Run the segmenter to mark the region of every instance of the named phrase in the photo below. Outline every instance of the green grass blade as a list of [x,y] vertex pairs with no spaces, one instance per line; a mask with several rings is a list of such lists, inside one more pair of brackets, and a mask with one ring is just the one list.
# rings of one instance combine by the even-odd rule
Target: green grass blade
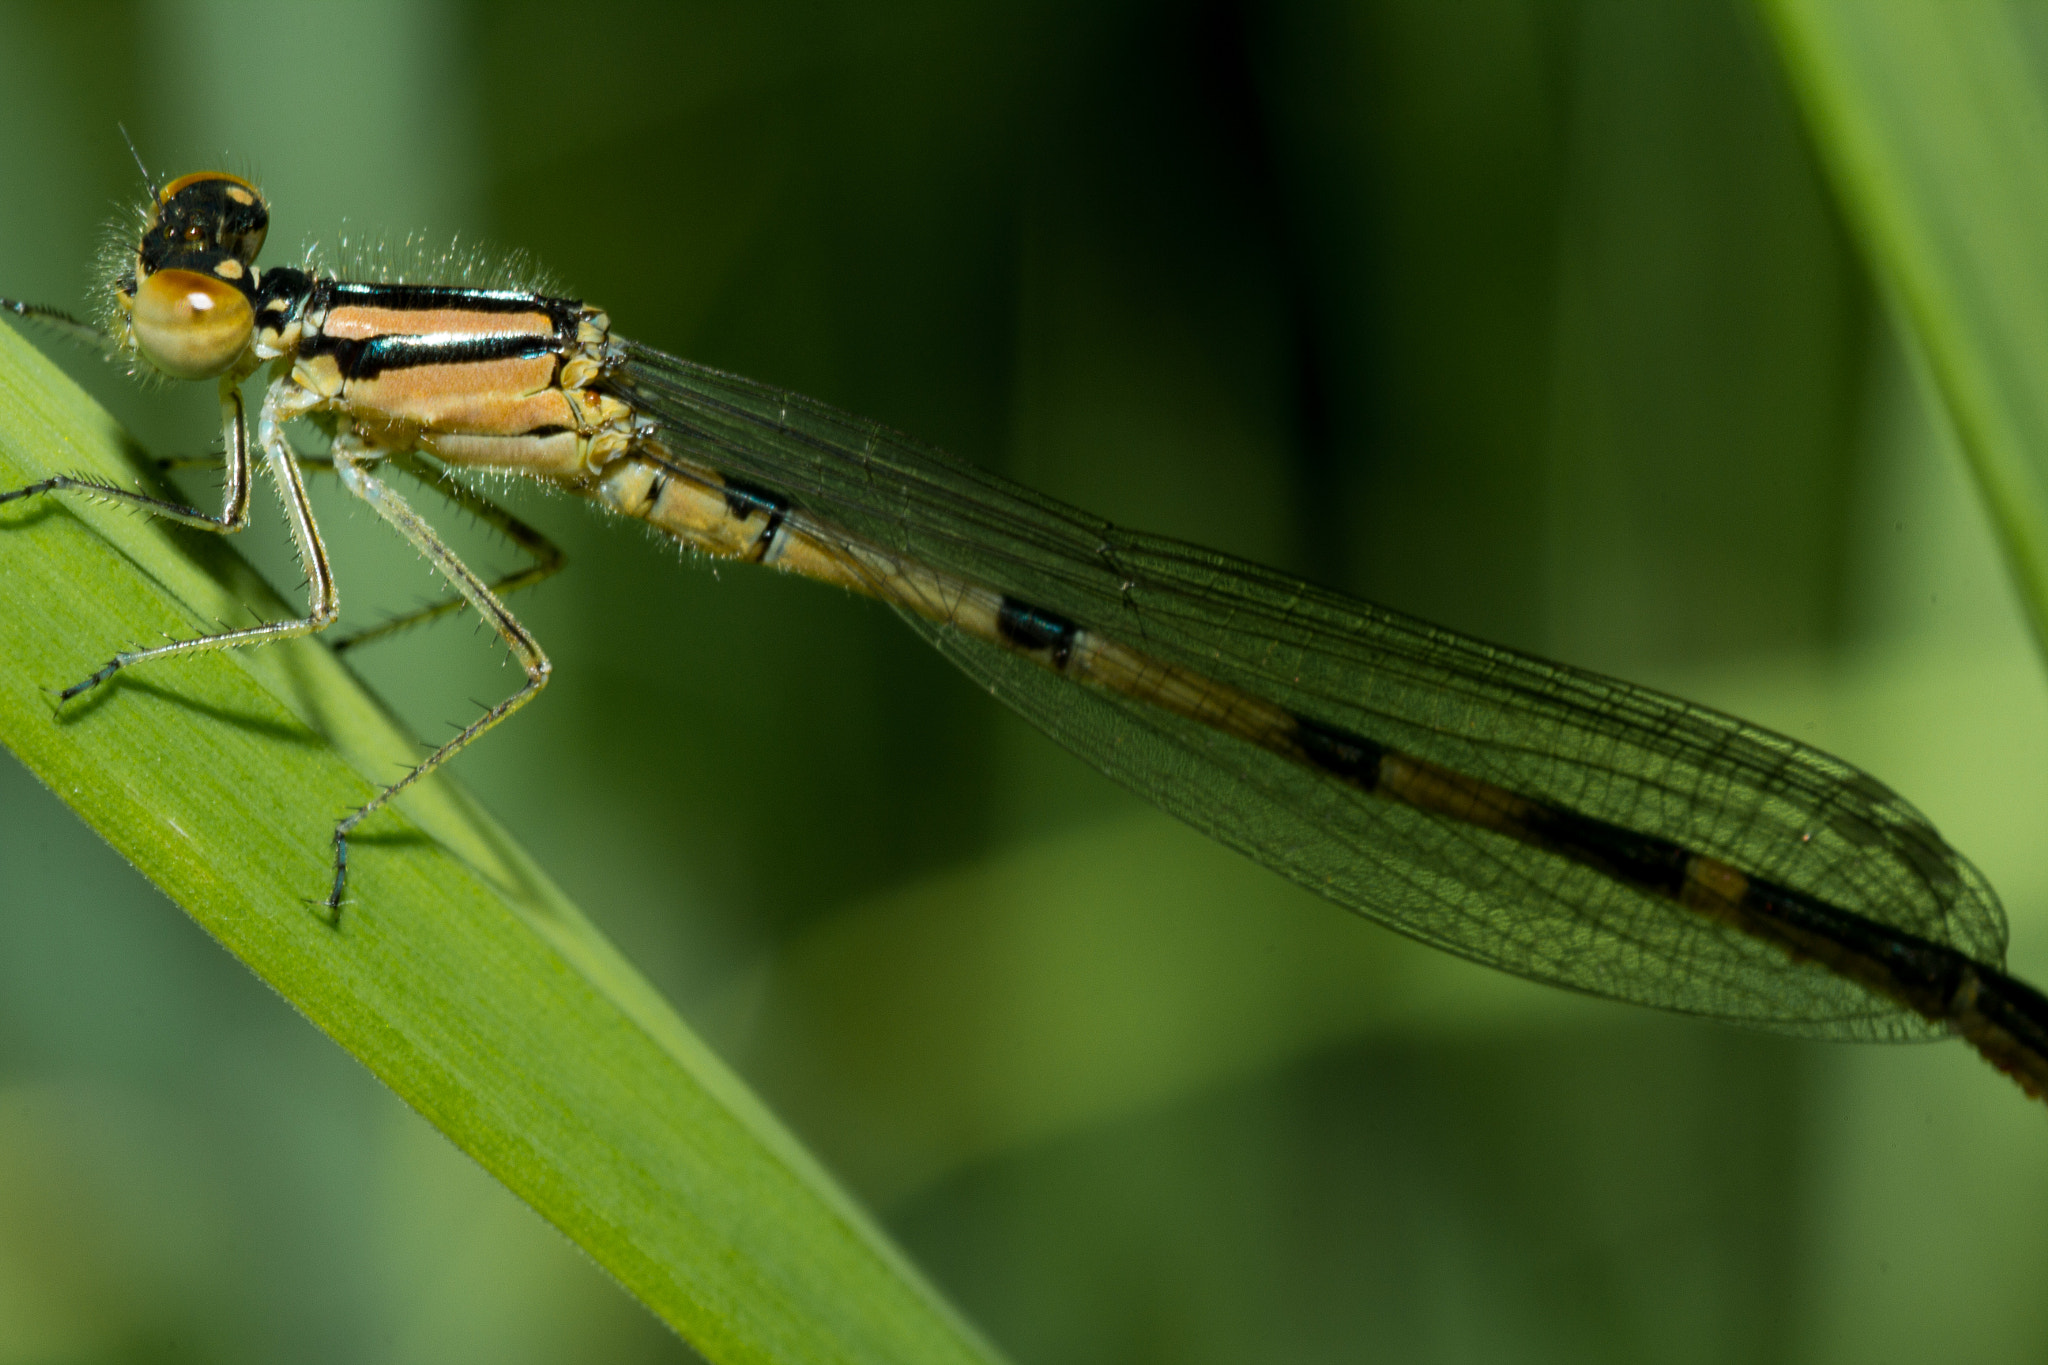
[[[366,774],[398,773],[418,748],[327,650],[311,642],[174,659],[56,711],[55,692],[124,646],[289,612],[220,539],[66,496],[0,507],[0,741],[227,948],[715,1361],[969,1362],[996,1358],[816,1163],[487,817],[448,782],[432,782],[355,844],[350,908],[338,931],[305,903],[323,890],[331,820],[372,793]],[[0,327],[0,488],[61,472],[91,472],[132,486],[139,475],[114,422],[11,329]]]
[[1871,3],[1867,0],[1762,0],[1765,12],[1845,208],[1864,241],[1870,263],[1904,314],[1937,380],[2001,542],[2037,643],[2048,653],[2048,249],[2048,90],[2021,14],[2000,3]]

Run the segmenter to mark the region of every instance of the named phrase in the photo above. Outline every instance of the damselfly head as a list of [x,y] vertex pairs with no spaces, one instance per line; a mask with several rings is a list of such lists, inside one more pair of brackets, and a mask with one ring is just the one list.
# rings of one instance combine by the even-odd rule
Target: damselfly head
[[261,195],[247,180],[222,172],[203,172],[176,179],[158,191],[143,211],[140,239],[122,255],[110,287],[117,312],[112,330],[121,346],[170,378],[208,379],[229,371],[244,357],[254,332],[258,276],[254,262],[267,234],[268,209]]

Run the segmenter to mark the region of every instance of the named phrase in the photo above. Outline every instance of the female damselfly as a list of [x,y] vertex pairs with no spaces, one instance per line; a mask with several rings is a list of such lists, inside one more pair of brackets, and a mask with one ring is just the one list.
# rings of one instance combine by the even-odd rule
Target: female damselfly
[[[1125,530],[824,404],[675,358],[616,335],[603,309],[538,291],[337,278],[311,267],[257,267],[269,209],[246,179],[210,171],[170,181],[144,205],[138,241],[112,264],[106,329],[19,302],[10,310],[88,336],[168,377],[217,380],[226,448],[226,495],[218,515],[82,477],[56,476],[0,495],[0,504],[70,489],[210,531],[239,531],[250,515],[251,434],[239,384],[268,367],[253,437],[277,486],[310,582],[307,615],[121,654],[62,694],[69,700],[139,662],[322,631],[336,620],[339,595],[287,423],[305,417],[327,429],[339,479],[436,567],[456,596],[394,624],[472,606],[513,651],[526,682],[337,824],[325,911],[337,919],[345,902],[351,835],[364,820],[530,699],[549,679],[547,655],[501,598],[560,566],[544,539],[452,477],[457,469],[520,474],[580,494],[711,556],[772,566],[884,600],[973,678],[1068,747],[1194,826],[1336,902],[1430,944],[1519,974],[1608,997],[1809,1035],[1881,1039],[1959,1033],[2034,1095],[2048,1094],[2048,998],[2003,973],[2006,921],[1987,881],[1906,802],[1857,768],[1793,740],[1646,689],[1495,647],[1216,552]],[[491,585],[470,569],[386,480],[395,467],[433,483],[535,552],[535,567]]]

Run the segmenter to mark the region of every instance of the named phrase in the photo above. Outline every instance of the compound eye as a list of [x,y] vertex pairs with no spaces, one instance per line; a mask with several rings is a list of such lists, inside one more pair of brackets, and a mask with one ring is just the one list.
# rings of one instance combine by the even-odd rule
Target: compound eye
[[223,251],[248,265],[253,263],[263,244],[268,225],[268,209],[259,192],[245,180],[222,172],[201,172],[179,178],[162,188],[152,206],[141,252],[154,265],[164,265],[169,254],[193,251]]
[[218,376],[231,368],[247,348],[254,329],[254,310],[248,298],[234,285],[208,275],[184,269],[163,269],[144,278],[136,291],[128,321],[141,354],[153,366],[175,379],[200,379]]

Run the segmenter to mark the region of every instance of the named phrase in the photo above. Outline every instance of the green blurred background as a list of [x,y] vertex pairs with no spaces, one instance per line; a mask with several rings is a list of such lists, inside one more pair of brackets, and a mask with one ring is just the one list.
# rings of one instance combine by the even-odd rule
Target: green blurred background
[[[2020,974],[2048,979],[2048,693],[1955,453],[1824,186],[1761,24],[1732,0],[1656,4],[1023,0],[1002,4],[165,3],[0,6],[0,291],[82,306],[100,225],[138,191],[118,122],[156,169],[249,168],[273,198],[272,261],[367,230],[524,247],[631,336],[873,415],[1120,521],[1225,547],[1482,635],[1687,694],[1840,752],[1912,796],[2002,889]],[[550,692],[457,765],[469,785],[886,1223],[952,1297],[1018,1362],[2040,1359],[2048,1336],[2048,1124],[1963,1048],[1807,1045],[1565,996],[1422,951],[1316,901],[1155,815],[979,695],[880,609],[765,573],[710,570],[570,502],[509,491],[570,552],[571,572],[518,603],[558,664]],[[651,1317],[216,947],[19,769],[0,756],[0,1360],[633,1361],[688,1355]],[[448,624],[375,649],[358,666],[430,738],[512,684],[497,647]],[[324,486],[348,622],[370,623],[433,593],[428,571]],[[199,451],[215,438],[205,391],[147,391],[75,356],[70,367],[156,450]],[[247,550],[285,590],[296,582],[268,499]],[[77,641],[81,674],[117,642]],[[458,531],[487,564],[509,552]]]

